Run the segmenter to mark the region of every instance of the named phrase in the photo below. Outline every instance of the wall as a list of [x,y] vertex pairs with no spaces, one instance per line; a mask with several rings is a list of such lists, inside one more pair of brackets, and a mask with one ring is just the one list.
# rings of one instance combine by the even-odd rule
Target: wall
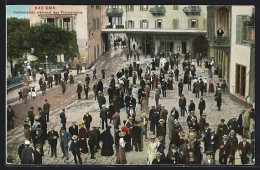
[[[244,45],[240,45],[236,44],[236,16],[239,15],[247,15],[251,16],[252,12],[252,6],[232,6],[232,20],[231,27],[232,25],[231,32],[231,49],[230,68],[230,93],[236,95],[234,94],[235,90],[236,72],[236,64],[240,64],[244,66],[246,66],[246,73],[249,73],[250,67],[250,58],[251,54],[250,50],[250,46]],[[246,78],[246,82],[245,97],[249,94],[249,75],[247,74]],[[250,99],[251,98],[248,98],[248,102]],[[240,98],[243,100],[246,100],[244,99]],[[250,68],[253,69],[255,68]],[[234,92],[233,90],[234,88]]]

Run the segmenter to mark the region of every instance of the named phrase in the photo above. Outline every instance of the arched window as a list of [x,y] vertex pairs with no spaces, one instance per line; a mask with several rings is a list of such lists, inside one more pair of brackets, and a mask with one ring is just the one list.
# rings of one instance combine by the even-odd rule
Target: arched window
[[218,9],[215,16],[216,16],[215,21],[215,34],[217,37],[217,31],[220,27],[224,31],[224,35],[222,36],[227,37],[229,36],[229,10],[227,8],[223,7],[222,7]]

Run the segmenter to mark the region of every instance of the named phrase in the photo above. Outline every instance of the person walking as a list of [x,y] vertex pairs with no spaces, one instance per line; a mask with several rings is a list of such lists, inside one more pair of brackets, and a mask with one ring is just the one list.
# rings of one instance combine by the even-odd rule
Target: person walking
[[160,94],[158,89],[154,90],[156,91],[155,96],[156,107],[156,109],[159,105]]
[[96,74],[96,68],[94,68],[93,71],[93,80],[96,79],[97,79]]
[[199,103],[199,107],[198,108],[200,113],[200,117],[203,113],[204,110],[205,112],[206,105],[205,101],[201,95],[201,97]]
[[83,82],[79,81],[78,80],[77,90],[76,91],[78,95],[78,100],[81,99],[81,94],[83,90],[81,83]]
[[104,103],[102,106],[102,109],[100,111],[100,116],[102,123],[102,129],[104,129],[104,124],[106,124],[106,130],[108,128],[107,119],[108,110],[105,105]]
[[89,134],[90,129],[90,125],[92,121],[92,117],[89,113],[89,111],[86,111],[86,113],[83,117],[83,120],[87,131]]
[[33,112],[34,108],[35,107],[31,106],[29,111],[28,112],[28,117],[31,123],[31,127],[32,126],[34,122],[34,118],[35,116]]
[[52,88],[53,77],[54,76],[50,75],[48,77],[48,87],[51,88]]
[[[75,135],[72,136],[72,141],[70,145],[70,150],[72,153],[74,157],[75,165],[76,163],[77,165],[79,160],[79,164],[83,164],[82,163],[82,159],[80,153],[81,149],[80,146],[80,142],[78,141],[78,137]],[[78,156],[78,159],[77,158]]]
[[209,93],[214,93],[214,87],[213,83],[214,79],[213,81],[213,76],[210,76],[209,87],[209,91],[208,89]]
[[47,99],[45,99],[45,104],[43,106],[43,111],[46,116],[46,122],[49,122],[49,118],[50,106],[51,108],[50,104],[49,104]]
[[183,95],[182,94],[183,89],[183,85],[182,78],[178,84],[179,96]]
[[120,136],[119,142],[119,146],[117,156],[116,163],[119,164],[125,164],[127,163],[125,151],[125,147],[126,143],[124,139],[124,137],[126,134],[126,132],[122,131],[120,132],[119,133],[119,138]]
[[23,88],[23,93],[24,103],[27,104],[27,100],[29,91],[29,89],[25,84]]
[[66,89],[66,85],[64,81],[63,80],[61,81],[62,93],[65,94]]
[[55,154],[55,157],[57,157],[57,141],[59,137],[59,136],[58,132],[54,130],[54,127],[49,128],[52,129],[48,132],[47,136],[49,137],[47,137],[49,145],[50,145],[51,151],[51,156],[52,158]]
[[60,133],[60,138],[59,136],[60,140],[60,145],[63,155],[62,159],[63,158],[67,157],[66,158],[67,161],[69,159],[68,148],[68,144],[71,139],[71,136],[69,132],[68,133],[64,127],[62,127]]
[[11,107],[11,105],[9,105],[7,111],[7,126],[8,130],[15,128],[14,127],[14,121],[15,115],[14,111]]
[[66,129],[66,118],[67,120],[65,113],[65,108],[63,108],[61,113],[60,114],[61,123],[63,128]]
[[218,111],[221,111],[222,97],[221,88],[218,88],[216,94],[213,96],[215,96],[215,100],[217,103]]
[[90,89],[89,87],[89,83],[85,85],[84,83],[84,90],[86,98],[87,100],[88,98],[88,93]]
[[248,164],[249,162],[250,155],[251,151],[251,144],[245,140],[247,140],[247,138],[244,134],[242,137],[242,141],[240,142],[238,146],[238,150],[240,155],[242,165],[243,164]]
[[79,125],[80,129],[79,130],[78,136],[80,143],[80,145],[81,153],[86,154],[84,153],[88,153],[87,141],[87,137],[89,133],[89,131],[88,133],[84,127],[85,125],[86,124],[82,123],[80,124]]

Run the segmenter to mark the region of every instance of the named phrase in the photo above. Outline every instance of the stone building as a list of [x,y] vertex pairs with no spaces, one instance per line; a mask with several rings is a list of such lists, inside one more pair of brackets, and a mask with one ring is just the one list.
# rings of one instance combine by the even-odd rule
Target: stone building
[[185,54],[190,50],[193,56],[197,53],[201,53],[205,56],[209,56],[209,44],[206,38],[207,24],[207,13],[205,5],[109,5],[107,11],[107,15],[109,23],[106,28],[102,30],[102,33],[107,34],[126,33],[127,43],[130,50],[134,51],[140,48],[144,55],[153,53],[156,54],[160,52],[175,53]]
[[30,5],[30,11],[35,11],[34,13],[30,13],[30,25],[38,24],[43,23],[50,24],[58,27],[64,30],[69,31],[75,30],[76,31],[78,50],[78,57],[75,57],[72,63],[73,68],[77,63],[81,63],[84,66],[88,67],[92,65],[105,51],[105,41],[101,34],[102,27],[106,25],[107,20],[104,19],[106,14],[106,10],[107,6],[93,5]]

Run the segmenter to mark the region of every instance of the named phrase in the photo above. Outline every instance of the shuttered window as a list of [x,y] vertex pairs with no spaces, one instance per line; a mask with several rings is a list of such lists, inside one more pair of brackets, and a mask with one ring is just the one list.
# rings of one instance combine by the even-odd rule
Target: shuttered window
[[173,10],[178,10],[179,9],[179,5],[173,5]]
[[188,27],[191,28],[198,28],[199,26],[199,21],[196,19],[189,19],[188,22]]
[[148,20],[141,20],[140,22],[140,26],[141,30],[142,28],[147,29],[148,27]]
[[206,29],[207,27],[207,19],[204,19],[203,22],[203,29]]
[[148,5],[140,5],[140,11],[147,11],[148,9]]
[[173,19],[173,27],[174,29],[178,29],[179,27],[179,20],[177,19]]

